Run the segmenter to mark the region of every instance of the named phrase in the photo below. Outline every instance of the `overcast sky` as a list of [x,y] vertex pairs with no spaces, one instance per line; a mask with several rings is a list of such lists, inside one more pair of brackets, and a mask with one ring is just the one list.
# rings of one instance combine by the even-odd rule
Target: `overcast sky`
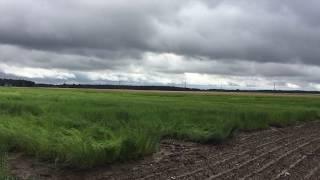
[[274,81],[279,89],[291,89],[320,90],[320,0],[314,0],[303,1],[297,0],[154,0],[0,0],[0,76],[5,77],[13,77],[31,79],[38,82],[71,83],[105,83],[115,81],[138,84],[181,84],[185,79],[189,85],[200,85],[207,87],[221,87],[239,89],[257,88],[264,89],[272,89]]

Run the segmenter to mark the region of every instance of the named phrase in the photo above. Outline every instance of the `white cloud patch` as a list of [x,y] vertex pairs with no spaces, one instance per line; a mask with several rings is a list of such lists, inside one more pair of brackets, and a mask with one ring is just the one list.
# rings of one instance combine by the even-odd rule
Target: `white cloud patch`
[[298,85],[293,83],[288,83],[286,84],[288,88],[294,89],[298,89],[302,88]]
[[320,82],[319,84],[311,83],[310,86],[314,88],[316,90],[320,91]]
[[35,68],[27,67],[21,67],[9,66],[5,64],[0,64],[0,71],[6,74],[23,77],[28,78],[39,78],[46,79],[44,78],[59,79],[70,79],[75,78],[75,75],[69,72],[63,71],[64,70],[50,69]]

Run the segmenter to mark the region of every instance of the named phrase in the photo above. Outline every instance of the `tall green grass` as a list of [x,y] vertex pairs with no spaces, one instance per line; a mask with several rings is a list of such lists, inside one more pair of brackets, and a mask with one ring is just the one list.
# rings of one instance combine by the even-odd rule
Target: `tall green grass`
[[43,160],[47,160],[63,166],[70,166],[80,168],[85,168],[108,163],[138,158],[157,151],[159,143],[162,138],[174,138],[205,143],[214,143],[223,141],[238,130],[253,130],[266,128],[270,126],[284,126],[303,121],[308,121],[318,119],[320,115],[320,96],[273,96],[251,95],[227,95],[217,94],[205,95],[182,93],[147,93],[125,92],[102,92],[91,90],[76,90],[17,88],[0,88],[0,143],[10,151],[21,151]]
[[7,147],[5,147],[1,145],[0,146],[0,180],[16,180],[16,178],[11,176],[9,171],[8,162],[8,152],[6,148]]
[[5,179],[8,175],[8,170],[7,155],[7,151],[4,149],[5,148],[0,146],[0,179]]

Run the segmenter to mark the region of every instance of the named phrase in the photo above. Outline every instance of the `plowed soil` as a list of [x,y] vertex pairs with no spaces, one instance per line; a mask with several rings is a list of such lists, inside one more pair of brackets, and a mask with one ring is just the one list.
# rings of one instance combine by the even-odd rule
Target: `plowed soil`
[[52,165],[37,161],[24,155],[15,153],[10,155],[10,167],[11,173],[22,179],[33,177],[40,179],[68,179],[73,180],[96,179],[100,180],[105,179],[192,179],[294,179],[320,179],[320,122],[311,122],[296,126],[281,128],[271,128],[267,130],[243,133],[236,134],[234,137],[222,144],[216,145],[206,145],[194,143],[177,141],[168,139],[161,142],[160,151],[152,156],[137,161],[111,165],[111,166],[82,171],[78,170],[58,169]]

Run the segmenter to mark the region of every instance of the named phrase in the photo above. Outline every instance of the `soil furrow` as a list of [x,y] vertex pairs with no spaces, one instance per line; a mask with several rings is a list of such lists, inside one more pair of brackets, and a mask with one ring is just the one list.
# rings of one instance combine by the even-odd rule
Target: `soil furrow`
[[[301,143],[299,142],[305,139],[303,138],[299,138],[301,139],[294,141],[296,142],[289,142],[284,145],[280,146],[277,146],[269,150],[268,150],[257,156],[255,156],[248,160],[242,163],[235,167],[219,173],[215,175],[209,177],[208,179],[217,179],[217,178],[221,179],[224,177],[221,177],[227,174],[229,177],[230,175],[229,173],[235,172],[233,171],[238,170],[247,166],[251,163],[259,159],[264,157],[265,156],[275,152],[282,149],[283,148],[288,147],[286,148],[296,145],[295,143]],[[285,156],[290,153],[295,151],[297,149],[305,146],[309,144],[314,141],[310,141],[310,142],[305,143],[299,146],[295,149],[283,155]],[[264,169],[266,167],[262,167],[264,168],[258,170],[258,172]]]
[[272,180],[276,180],[281,178],[282,176],[286,176],[289,172],[291,169],[292,169],[298,164],[304,160],[304,159],[308,156],[304,155],[301,157],[289,166],[289,168],[282,170],[279,174],[278,173],[276,177],[272,178]]
[[[311,179],[317,172],[320,168],[320,164],[319,162],[318,166],[317,166],[310,170],[306,176],[305,175],[303,179]],[[318,178],[320,178],[319,176]]]
[[[204,156],[203,154],[203,158],[197,158],[201,160],[192,161],[194,162],[190,163],[190,161],[188,161],[186,163],[182,163],[187,165],[187,167],[184,166],[179,168],[181,170],[182,168],[187,169],[189,165],[190,166],[192,167],[185,172],[189,172],[191,170],[191,172],[185,175],[183,175],[177,176],[176,173],[171,176],[173,176],[178,179],[187,176],[197,173],[197,172],[205,170],[205,168],[201,168],[209,165],[206,164],[210,163],[215,160],[218,159],[218,160],[224,157],[225,159],[215,162],[214,165],[211,164],[210,166],[214,166],[225,162],[235,158],[243,155],[251,151],[252,150],[246,149],[241,149],[237,146],[236,148],[229,150],[228,148],[227,152],[222,151],[222,152],[213,156]],[[258,144],[259,145],[255,148],[261,148],[269,145],[283,140],[286,138],[292,137],[292,135],[290,135],[276,139],[272,139],[277,136],[276,135],[269,137],[261,138],[260,143],[265,142],[264,140],[270,140],[272,141],[268,142],[262,144]],[[155,178],[160,175],[162,174],[160,173],[155,173],[155,174],[142,178],[143,179],[150,179]],[[250,143],[251,147],[253,145],[257,145],[257,142],[258,143],[256,139],[255,142],[250,142],[245,144],[240,144],[241,147],[247,147]],[[165,169],[170,171],[171,169],[168,165]],[[193,170],[192,169],[192,168],[196,168],[194,167],[199,167],[199,169]],[[240,151],[241,153],[240,154],[234,153]],[[184,153],[183,155],[188,155]],[[179,157],[178,154],[177,157]],[[186,160],[188,159],[183,159]]]
[[[317,148],[312,152],[308,153],[304,153],[305,157],[306,155],[307,157],[295,166],[285,173],[285,174],[281,176],[281,179],[293,179],[293,180],[297,179],[302,179],[305,177],[312,176],[312,174],[310,174],[314,168],[318,167],[319,166],[320,158],[320,149],[319,147],[320,143],[318,142],[317,144],[318,148]],[[319,169],[315,169],[316,172],[313,173],[316,173],[320,171]]]
[[[300,150],[305,147],[311,146],[312,147],[310,144],[315,142],[319,142],[320,138],[316,138],[316,139],[311,140],[308,142],[304,143],[293,149],[286,152],[281,151],[277,152],[276,153],[273,157],[275,157],[274,159],[268,160],[254,165],[260,166],[259,165],[259,164],[263,164],[263,166],[262,167],[247,175],[240,179],[245,179],[255,177],[252,179],[260,179],[267,178],[271,178],[272,174],[269,174],[265,172],[266,170],[276,164],[279,169],[278,165],[282,163],[278,161],[284,160],[286,158],[290,159],[296,157],[292,155],[296,152],[299,156],[299,150]],[[262,174],[267,174],[267,176],[262,176]],[[247,169],[251,169],[255,167],[250,167]],[[296,165],[289,165],[294,167]],[[300,160],[301,162],[304,158]],[[294,164],[297,163],[296,161]]]
[[[271,168],[264,172],[256,175],[255,177],[263,178],[264,177],[273,177],[270,179],[282,179],[282,178],[290,175],[293,170],[297,166],[298,166],[303,162],[311,155],[315,154],[316,152],[320,150],[320,145],[319,141],[315,143],[313,143],[306,148],[302,149],[294,154],[273,165],[272,168]],[[273,175],[278,174],[275,176]]]
[[[195,170],[186,174],[181,175],[176,177],[178,179],[182,179],[200,172],[202,171],[206,171],[209,167],[209,169],[213,169],[213,167],[217,166],[232,160],[236,159],[237,161],[243,158],[246,158],[248,154],[249,153],[253,151],[257,151],[257,149],[261,148],[268,146],[273,143],[275,143],[279,141],[273,141],[271,142],[265,143],[257,147],[258,148],[253,150],[247,150],[240,152],[242,153],[231,155],[229,158],[228,156],[224,157],[219,157],[222,158],[226,158],[219,161],[216,161],[216,162],[211,159],[211,161],[210,162],[210,158],[208,162],[206,162],[208,166],[203,166],[203,164],[202,163],[201,168]],[[211,164],[212,160],[215,163]],[[280,139],[283,140],[283,138]]]

